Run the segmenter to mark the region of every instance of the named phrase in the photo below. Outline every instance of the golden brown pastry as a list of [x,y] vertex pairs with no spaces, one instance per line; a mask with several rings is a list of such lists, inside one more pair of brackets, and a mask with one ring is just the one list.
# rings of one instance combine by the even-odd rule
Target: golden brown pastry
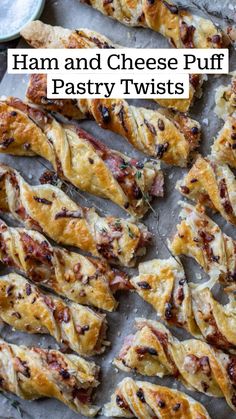
[[199,157],[183,180],[179,181],[176,186],[180,193],[191,200],[198,202],[209,207],[218,212],[229,222],[236,225],[236,203],[235,198],[236,184],[236,180],[233,173],[226,164],[220,164],[211,156],[207,157]]
[[[31,46],[35,48],[73,48],[77,49],[84,48],[119,48],[119,46],[114,44],[113,42],[102,35],[96,32],[86,29],[73,30],[67,29],[61,27],[48,25],[40,21],[34,21],[27,24],[25,28],[21,32],[21,34],[28,43]],[[187,112],[189,108],[194,101],[195,97],[201,97],[202,93],[202,86],[205,76],[201,75],[190,75],[190,86],[189,84],[190,93],[188,99],[156,99],[155,101],[161,105],[167,107],[183,112]],[[72,100],[47,100],[46,92],[47,91],[41,88],[41,93],[43,92],[41,104],[48,108],[58,107],[58,111],[60,108],[70,116],[79,119],[84,117],[84,116],[76,102]],[[39,94],[35,88],[30,89],[29,96],[34,103],[34,99],[39,103]],[[38,80],[36,76],[34,81]]]
[[226,86],[222,85],[219,86],[216,90],[215,96],[215,100],[216,104],[215,111],[218,117],[222,119],[227,120],[228,116],[232,115],[236,110],[236,75],[234,75],[231,80],[231,84]]
[[128,26],[137,27],[146,27],[158,32],[168,39],[173,46],[179,48],[221,48],[224,43],[223,37],[221,31],[213,24],[211,20],[205,19],[199,16],[193,15],[189,11],[178,8],[176,5],[168,0],[134,0],[130,1],[112,0],[107,1],[93,0],[82,0],[82,2],[87,4],[98,10],[104,14]]
[[77,303],[93,306],[103,310],[112,311],[117,307],[117,302],[114,297],[113,293],[118,289],[127,289],[131,286],[125,273],[112,268],[104,261],[90,257],[89,258],[62,248],[52,246],[46,238],[40,233],[36,231],[23,228],[14,228],[7,226],[0,218],[0,261],[7,266],[15,268],[27,276],[36,284],[42,285],[62,296],[66,297]]
[[111,397],[111,401],[104,406],[103,413],[105,416],[112,417],[118,417],[146,419],[151,419],[155,418],[162,419],[173,419],[177,417],[180,419],[210,419],[210,417],[205,409],[201,404],[182,392],[170,388],[157,385],[148,382],[136,381],[130,378],[124,378],[118,385],[115,391]]
[[[214,159],[223,164],[227,164],[233,168],[236,168],[236,113],[231,116],[228,116],[225,121],[224,125],[218,134],[212,146],[211,153]],[[235,107],[236,105],[236,100],[235,101]],[[235,97],[236,98],[236,94]]]
[[92,405],[92,393],[94,389],[98,385],[97,376],[100,369],[94,363],[86,361],[82,358],[76,355],[70,354],[66,355],[56,350],[49,350],[35,347],[31,348],[9,344],[0,338],[0,384],[1,390],[16,394],[18,397],[29,400],[35,400],[44,397],[48,397],[57,399],[65,404],[71,409],[80,414],[91,417],[96,415],[99,409],[97,406]]
[[137,225],[130,221],[110,216],[106,217],[100,217],[93,208],[81,207],[73,201],[60,189],[52,185],[47,184],[34,186],[29,185],[20,175],[17,171],[1,163],[0,168],[0,211],[9,213],[15,218],[30,228],[43,232],[57,242],[77,247],[96,256],[103,257],[109,261],[127,266],[135,265],[136,257],[145,253],[146,246],[150,241],[151,236],[144,225],[140,224]]
[[75,117],[76,113],[76,109],[78,109],[78,119],[82,115],[93,118],[102,128],[110,130],[124,137],[137,149],[153,157],[155,157],[169,164],[185,167],[192,151],[196,149],[200,140],[200,124],[196,121],[181,113],[175,113],[165,109],[153,110],[129,105],[127,101],[120,99],[84,99],[73,101],[73,111],[66,101],[60,100],[47,100],[46,95],[46,76],[38,74],[31,76],[29,86],[26,95],[30,102],[42,106],[47,110],[59,112],[68,117]]
[[110,149],[104,144],[77,126],[68,124],[60,124],[53,117],[37,108],[28,105],[16,98],[9,98],[4,101],[0,101],[0,153],[9,153],[15,155],[39,155],[49,161],[60,176],[82,190],[111,200],[131,214],[140,218],[149,210],[149,201],[155,196],[163,196],[163,175],[160,169],[160,165],[157,161],[151,160],[144,162],[132,159],[117,151]]
[[182,211],[180,212],[181,222],[177,227],[177,232],[172,240],[170,244],[170,250],[175,256],[184,255],[194,258],[209,275],[214,278],[219,278],[223,285],[228,287],[224,289],[230,291],[236,290],[236,242],[222,231],[218,225],[207,216],[203,207],[199,206],[194,207],[181,201]]
[[224,397],[231,408],[236,411],[236,356],[234,355],[225,353],[212,347],[208,344],[202,341],[194,339],[185,340],[181,342],[172,336],[168,329],[160,323],[141,318],[136,320],[136,326],[138,330],[135,335],[131,335],[127,337],[118,357],[113,363],[124,371],[134,371],[143,375],[163,377],[161,376],[170,375],[180,379],[183,384],[189,389],[201,392],[212,397]]
[[6,323],[12,326],[14,329],[31,333],[47,333],[54,337],[59,343],[63,343],[72,350],[84,356],[90,356],[104,352],[106,343],[105,338],[107,326],[105,318],[105,315],[96,313],[87,307],[74,303],[66,302],[62,299],[52,294],[47,294],[43,292],[36,286],[27,281],[26,279],[19,275],[14,273],[0,277],[0,318]]
[[185,99],[155,99],[155,100],[159,105],[181,112],[188,112],[191,106],[194,104],[195,100],[201,98],[203,93],[202,88],[204,81],[207,80],[207,76],[202,74],[189,74],[189,97]]
[[215,300],[210,289],[216,281],[210,281],[199,285],[192,283],[187,283],[183,267],[179,259],[170,258],[166,260],[156,259],[139,264],[139,275],[130,279],[131,283],[138,294],[146,301],[151,304],[156,311],[159,318],[169,326],[175,326],[185,328],[189,333],[198,338],[206,340],[210,344],[219,348],[229,350],[236,350],[236,302],[233,296],[229,303],[223,306]]
[[198,337],[202,337],[200,331],[195,321],[192,306],[191,290],[188,285],[183,267],[179,259],[170,258],[165,260],[155,259],[139,264],[139,275],[135,277],[131,277],[130,281],[136,292],[146,301],[153,306],[153,307],[162,321],[163,320],[170,326],[174,326],[183,327],[193,335]]
[[71,49],[92,48],[115,48],[119,46],[106,37],[95,31],[87,29],[80,29],[74,30],[68,29],[58,26],[54,26],[46,24],[38,20],[28,23],[21,31],[21,35],[31,47],[36,48],[67,48]]

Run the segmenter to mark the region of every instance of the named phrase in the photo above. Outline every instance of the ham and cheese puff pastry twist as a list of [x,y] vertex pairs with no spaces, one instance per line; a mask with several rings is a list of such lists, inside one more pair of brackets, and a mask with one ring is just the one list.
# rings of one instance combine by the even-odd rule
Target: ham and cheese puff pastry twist
[[175,256],[184,255],[194,258],[204,270],[207,273],[214,278],[218,278],[223,285],[226,286],[225,291],[232,291],[236,290],[236,242],[230,237],[225,234],[216,223],[211,220],[205,213],[204,207],[199,206],[195,207],[181,201],[182,210],[180,213],[181,223],[177,227],[177,231],[170,244],[170,250]]
[[215,100],[216,104],[215,111],[218,117],[225,120],[236,111],[236,74],[232,77],[231,84],[226,86],[222,85],[219,86],[216,90],[215,96]]
[[130,0],[126,1],[118,0],[103,1],[97,0],[82,0],[82,3],[86,3],[106,15],[128,26],[135,27],[146,27],[158,32],[168,39],[173,46],[177,48],[221,48],[224,44],[223,34],[210,20],[194,15],[190,12],[177,7],[176,5],[168,0]]
[[0,277],[0,318],[6,323],[12,326],[14,329],[31,333],[47,333],[54,337],[59,343],[63,343],[74,351],[84,356],[90,356],[104,352],[106,343],[105,336],[107,327],[105,315],[99,314],[84,306],[75,303],[67,302],[60,298],[52,294],[47,294],[21,276],[14,273]]
[[211,156],[206,157],[199,157],[183,180],[179,181],[176,186],[180,193],[190,199],[199,203],[207,206],[220,213],[224,219],[233,224],[236,224],[236,200],[235,196],[236,186],[236,180],[234,174],[226,164],[220,164]]
[[49,350],[35,347],[31,348],[9,344],[0,338],[0,386],[1,390],[16,394],[18,397],[29,400],[35,400],[44,397],[54,398],[62,402],[77,413],[90,417],[95,416],[100,408],[91,404],[93,389],[98,386],[97,376],[100,369],[94,363],[86,361],[78,356],[71,354],[66,355],[56,350]]
[[[211,149],[211,153],[214,159],[220,163],[227,164],[235,169],[236,167],[236,113],[227,117],[223,126],[216,138]],[[236,100],[235,105],[236,107]]]
[[[39,21],[34,21],[27,24],[25,28],[21,31],[21,34],[30,46],[36,48],[72,48],[76,49],[85,48],[120,48],[121,46],[114,44],[111,40],[96,32],[86,29],[72,30],[57,26],[52,26]],[[66,114],[70,117],[79,119],[84,117],[79,105],[80,101],[66,100],[47,100],[46,91],[41,98],[42,93],[42,89],[38,92],[35,84],[38,79],[33,77],[33,81],[30,83],[31,87],[28,93],[29,98],[34,102],[42,105],[49,109],[57,108],[58,112],[61,108],[62,113]],[[156,99],[155,101],[159,103],[162,106],[171,108],[186,113],[194,101],[195,97],[201,97],[202,93],[202,86],[205,76],[201,75],[191,74],[189,77],[190,81],[189,88],[189,98],[185,99]]]
[[205,409],[201,404],[182,392],[170,388],[157,385],[148,382],[136,381],[130,378],[124,378],[118,385],[115,391],[111,397],[111,401],[104,406],[103,414],[108,417],[118,417],[146,419],[153,419],[154,417],[160,419],[174,419],[177,417],[180,419],[210,419],[210,417]]
[[23,228],[14,228],[8,226],[0,219],[0,261],[7,266],[15,268],[24,274],[36,284],[42,285],[47,288],[77,303],[96,307],[103,310],[112,311],[117,307],[117,302],[114,297],[113,293],[118,289],[123,289],[130,288],[126,274],[110,267],[106,262],[92,257],[89,258],[62,248],[52,246],[46,238],[40,233],[36,231]]
[[180,327],[186,329],[189,333],[198,338],[203,339],[210,344],[219,348],[227,350],[236,350],[236,303],[233,296],[228,304],[223,306],[214,298],[210,288],[214,285],[214,281],[210,281],[204,284],[199,285],[187,282],[182,264],[178,259],[170,258],[166,260],[156,259],[139,264],[139,275],[130,279],[131,283],[138,294],[155,309],[159,318],[171,327]]
[[105,258],[112,262],[121,264],[127,266],[135,265],[136,257],[145,253],[147,243],[149,243],[151,235],[147,230],[145,226],[141,224],[137,225],[127,220],[115,218],[111,216],[106,217],[102,217],[97,214],[93,208],[81,207],[73,201],[60,189],[52,185],[47,184],[34,186],[29,185],[20,175],[17,171],[1,163],[0,168],[0,211],[9,213],[26,226],[45,233],[51,238],[57,242],[77,247],[96,256]]
[[126,371],[134,371],[143,375],[162,377],[166,375],[170,375],[180,379],[183,384],[189,389],[201,392],[209,396],[218,397],[224,397],[231,408],[236,411],[236,356],[215,349],[205,342],[195,339],[180,341],[173,337],[167,328],[160,323],[141,318],[136,320],[136,326],[138,330],[135,335],[131,335],[126,338],[124,345],[114,363],[120,369]]
[[173,112],[163,109],[154,110],[130,105],[127,101],[120,99],[82,99],[73,102],[74,111],[72,112],[66,101],[60,100],[54,101],[46,99],[46,76],[38,74],[31,76],[29,86],[26,95],[30,102],[42,106],[48,110],[59,112],[68,117],[75,117],[76,109],[78,109],[77,119],[81,114],[94,120],[103,128],[114,132],[122,136],[137,149],[150,156],[155,157],[169,164],[183,167],[187,165],[191,152],[197,148],[200,140],[200,124],[196,121],[183,114]]
[[60,124],[48,114],[15,98],[9,98],[5,101],[0,101],[0,153],[9,153],[15,155],[39,155],[49,161],[60,176],[82,190],[111,200],[131,214],[140,218],[146,213],[149,208],[148,201],[155,196],[163,196],[163,175],[160,169],[160,164],[152,159],[142,163],[114,150],[109,149],[106,145],[78,127],[68,124]]

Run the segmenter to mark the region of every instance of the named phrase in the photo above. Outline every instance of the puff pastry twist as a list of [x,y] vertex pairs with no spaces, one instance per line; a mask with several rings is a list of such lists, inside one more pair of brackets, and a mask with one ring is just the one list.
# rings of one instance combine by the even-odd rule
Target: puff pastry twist
[[0,338],[0,388],[5,391],[13,393],[24,399],[33,400],[45,397],[55,398],[62,402],[74,411],[83,415],[91,417],[96,415],[99,409],[98,407],[91,404],[92,394],[93,390],[98,384],[97,377],[99,369],[94,363],[86,361],[78,356],[71,354],[67,355],[55,350],[49,350],[35,347],[31,348],[9,344]]
[[192,200],[209,207],[218,212],[229,222],[236,225],[236,203],[235,198],[236,184],[236,180],[233,173],[226,164],[220,164],[211,156],[205,157],[199,157],[183,180],[179,181],[176,186],[180,193]]
[[82,0],[81,2],[89,5],[106,15],[128,26],[149,28],[160,33],[169,40],[174,47],[181,48],[221,48],[225,41],[221,32],[210,20],[192,14],[186,10],[178,8],[176,5],[168,0],[135,0],[131,1],[113,0],[106,1],[94,0]]
[[127,220],[115,218],[111,216],[107,217],[100,217],[93,208],[89,208],[81,207],[69,198],[63,191],[56,187],[48,184],[32,186],[25,182],[18,172],[8,166],[0,164],[0,210],[8,213],[28,227],[45,233],[54,240],[58,242],[77,247],[91,253],[96,256],[103,257],[115,263],[119,263],[128,266],[132,266],[135,262],[137,256],[145,253],[146,246],[151,236],[144,225],[141,224],[137,225]]
[[226,120],[226,119],[236,111],[236,76],[232,76],[231,84],[226,86],[222,85],[219,86],[216,90],[215,96],[215,100],[216,104],[215,111],[219,118]]
[[105,416],[112,417],[118,417],[146,419],[152,419],[155,417],[161,419],[173,419],[177,417],[180,419],[210,419],[210,417],[205,409],[201,404],[182,392],[161,386],[142,381],[135,381],[130,378],[124,378],[118,385],[115,391],[111,397],[111,401],[104,406],[103,413]]
[[215,113],[221,118],[225,120],[224,126],[223,126],[213,144],[212,149],[212,154],[215,159],[221,163],[228,164],[233,168],[236,168],[236,79],[235,75],[232,79],[231,84],[227,86],[219,86],[216,90],[215,100],[216,102]]
[[[73,112],[66,101],[61,100],[55,101],[47,100],[46,95],[46,76],[38,74],[31,76],[26,96],[33,103],[42,106],[48,110],[59,112],[68,117],[72,117],[81,118],[81,114],[85,117],[93,118],[102,128],[110,130],[124,137],[137,149],[153,157],[155,157],[169,164],[180,166],[186,166],[191,152],[197,148],[200,140],[200,124],[196,121],[183,114],[162,109],[154,110],[129,105],[127,101],[120,99],[83,99],[73,102]],[[78,114],[76,117],[76,109],[78,109]]]
[[[211,149],[211,153],[214,159],[223,164],[227,164],[233,168],[236,168],[236,113],[227,117],[223,126],[215,140]],[[236,108],[236,100],[235,101],[235,110]],[[236,98],[236,94],[235,97]]]
[[66,302],[62,299],[52,294],[43,293],[37,286],[33,285],[20,275],[14,274],[11,274],[0,277],[0,318],[15,329],[31,333],[48,333],[56,339],[59,343],[61,342],[73,350],[81,355],[90,356],[104,352],[106,343],[105,338],[107,326],[105,318],[105,315],[96,313],[87,307],[74,303]]
[[[21,34],[28,43],[31,46],[35,48],[73,48],[77,49],[84,48],[119,48],[119,46],[114,44],[111,40],[96,32],[87,29],[71,30],[56,26],[48,25],[40,21],[33,21],[26,25],[26,26],[21,32]],[[189,94],[189,99],[156,99],[155,101],[164,106],[172,108],[182,112],[187,112],[196,97],[201,97],[202,93],[202,89],[201,89],[205,76],[201,75],[190,75]],[[45,88],[44,96],[41,99],[41,104],[48,108],[52,108],[54,107],[60,109],[70,117],[79,118],[84,118],[76,101],[70,100],[47,100]],[[40,102],[39,94],[35,88],[29,91],[32,101]]]
[[170,375],[180,379],[185,386],[190,389],[199,391],[207,395],[215,397],[224,397],[231,408],[236,411],[236,356],[215,349],[208,344],[202,341],[194,339],[185,340],[181,342],[172,336],[168,329],[160,323],[141,318],[136,320],[136,326],[138,330],[135,335],[131,335],[127,337],[123,347],[117,359],[115,359],[114,364],[124,371],[135,371],[143,375],[163,377],[161,376]]
[[215,300],[210,289],[216,283],[211,280],[204,284],[199,285],[187,282],[182,264],[178,259],[170,258],[166,260],[155,259],[139,265],[139,275],[130,279],[135,291],[156,310],[158,317],[168,325],[180,327],[185,329],[195,337],[206,340],[210,344],[222,349],[231,350],[236,350],[236,333],[235,335],[236,321],[235,300],[232,298],[230,302],[224,306]]
[[14,267],[31,279],[36,285],[39,284],[77,303],[96,307],[103,310],[112,311],[117,307],[117,302],[114,297],[113,293],[118,289],[126,289],[131,286],[125,273],[111,268],[106,262],[91,257],[89,258],[62,248],[52,246],[41,233],[33,230],[9,227],[0,218],[0,261],[4,264],[10,267]]
[[182,254],[194,258],[200,265],[211,277],[219,279],[222,284],[226,286],[225,291],[232,291],[236,290],[236,241],[224,233],[217,224],[210,219],[205,213],[204,208],[200,206],[194,207],[186,203],[181,202],[182,211],[180,212],[181,222],[177,227],[177,232],[170,244],[170,249],[173,254],[177,256]]
[[49,161],[60,176],[82,190],[111,200],[133,215],[142,217],[149,208],[148,201],[155,196],[163,196],[163,176],[158,162],[151,160],[144,162],[129,158],[123,154],[109,148],[104,144],[80,128],[70,124],[60,124],[48,114],[34,107],[27,105],[18,99],[9,98],[5,101],[0,101],[0,119],[1,123],[0,134],[0,152],[16,155],[39,155]]

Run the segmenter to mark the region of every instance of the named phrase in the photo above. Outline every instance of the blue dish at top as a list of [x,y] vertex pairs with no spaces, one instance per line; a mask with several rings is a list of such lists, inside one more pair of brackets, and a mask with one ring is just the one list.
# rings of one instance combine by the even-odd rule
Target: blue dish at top
[[45,0],[1,0],[0,15],[0,42],[9,41],[19,37],[22,29],[29,22],[37,19],[41,14],[43,10],[45,4]]

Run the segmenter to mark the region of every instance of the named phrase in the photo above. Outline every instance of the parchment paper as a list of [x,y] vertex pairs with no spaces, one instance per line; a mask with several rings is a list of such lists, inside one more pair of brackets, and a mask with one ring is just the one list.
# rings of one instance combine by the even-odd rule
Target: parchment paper
[[[48,0],[42,17],[42,21],[55,25],[59,25],[70,28],[90,28],[102,33],[121,45],[137,47],[168,47],[168,42],[158,34],[145,29],[132,29],[115,22],[76,0]],[[101,384],[97,390],[95,401],[101,406],[108,401],[118,382],[127,375],[112,367],[112,360],[121,347],[124,337],[132,331],[135,317],[140,316],[155,320],[156,316],[155,311],[135,293],[120,293],[117,297],[120,303],[117,311],[107,315],[109,326],[108,337],[112,344],[105,354],[94,359],[102,368]],[[159,216],[159,227],[152,212],[144,218],[144,222],[154,234],[154,244],[149,250],[144,260],[148,260],[155,257],[166,258],[170,257],[166,245],[166,239],[174,234],[180,208],[177,202],[182,198],[175,189],[176,181],[181,178],[186,170],[163,166],[165,177],[165,198],[156,200],[153,205]],[[210,151],[210,146],[222,123],[214,114],[214,89],[221,83],[229,83],[231,78],[224,76],[210,76],[208,81],[204,85],[204,95],[194,106],[191,110],[191,116],[202,123],[202,142],[200,150],[206,156]],[[20,400],[16,396],[8,395],[12,401],[17,400],[24,418],[45,419],[45,418],[72,419],[83,417],[73,412],[62,404],[54,400],[45,399],[33,402]],[[204,404],[213,419],[234,419],[236,415],[227,405],[224,400],[208,397],[196,392],[190,392],[174,379],[167,378],[159,379],[133,375],[134,378],[150,381],[184,391]],[[0,161],[4,161],[20,171],[29,182],[36,184],[40,175],[45,169],[40,158],[19,158],[0,155]],[[142,158],[141,153],[137,152],[122,138],[108,131],[104,131],[91,121],[81,122],[81,126],[113,148],[126,152],[130,156]],[[10,343],[59,348],[54,339],[41,335],[33,335],[12,331],[11,327],[1,326],[0,335]],[[0,95],[13,95],[24,98],[27,80],[27,76],[14,75],[6,75],[0,86]],[[99,208],[101,213],[118,215],[126,217],[125,213],[116,206],[101,199],[83,194],[79,194],[70,190],[71,197],[85,205],[95,205]],[[198,282],[207,280],[207,276],[192,259],[182,258],[183,263],[189,280]],[[233,14],[232,8],[236,6],[235,0],[217,0],[213,2],[209,1],[203,3],[209,5],[209,10],[220,11],[232,18]],[[19,418],[20,414],[12,405],[10,401],[0,394],[0,418]],[[228,224],[219,216],[213,216],[225,232],[236,239],[236,228]],[[178,338],[183,339],[190,337],[185,331],[171,329]],[[157,107],[156,103],[149,101],[135,101],[136,104],[153,108]],[[231,69],[235,68],[235,53],[231,53]],[[219,287],[216,287],[216,294],[220,299],[221,293]],[[213,17],[214,21],[223,24],[221,20]],[[1,266],[1,274],[8,271]],[[185,5],[190,5],[190,1],[185,1]],[[203,5],[202,1],[198,1],[198,5]],[[132,270],[131,273],[137,273],[137,270]],[[20,46],[25,45],[22,40]],[[16,224],[11,220],[12,226]]]

